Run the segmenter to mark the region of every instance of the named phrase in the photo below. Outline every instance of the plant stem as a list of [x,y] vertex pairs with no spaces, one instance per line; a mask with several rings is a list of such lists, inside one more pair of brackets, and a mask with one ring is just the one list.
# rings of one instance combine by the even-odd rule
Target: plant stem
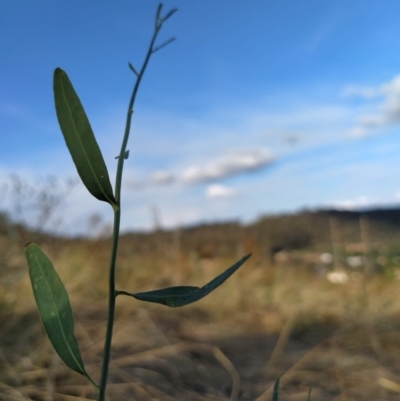
[[109,278],[109,288],[108,311],[106,331],[105,341],[103,355],[103,361],[101,371],[101,375],[99,387],[99,391],[97,397],[97,401],[104,401],[109,367],[114,320],[116,295],[115,286],[115,270],[119,236],[120,218],[120,208],[118,206],[114,208],[114,222],[112,246],[110,261]]
[[116,205],[113,206],[114,212],[114,222],[109,272],[109,288],[108,311],[106,331],[100,382],[99,387],[99,391],[97,397],[97,401],[105,401],[105,396],[110,359],[115,310],[116,298],[118,294],[115,288],[115,272],[119,238],[121,211],[121,187],[123,170],[127,145],[129,137],[134,104],[139,87],[151,56],[153,53],[161,48],[154,49],[155,41],[164,21],[176,11],[175,9],[170,11],[164,19],[160,19],[161,3],[158,7],[155,20],[155,27],[153,35],[141,69],[137,74],[136,80],[129,103],[127,114],[125,131],[118,160],[115,188],[115,193]]

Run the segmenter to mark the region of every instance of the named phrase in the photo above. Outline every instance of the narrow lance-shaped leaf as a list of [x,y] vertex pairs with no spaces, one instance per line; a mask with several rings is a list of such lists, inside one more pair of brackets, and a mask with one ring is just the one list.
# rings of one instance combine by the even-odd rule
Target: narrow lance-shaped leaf
[[53,84],[56,112],[59,124],[69,151],[82,181],[90,193],[99,200],[107,202],[111,204],[116,204],[106,165],[88,119],[79,98],[76,93],[66,73],[62,69],[57,68],[54,73],[54,80]]
[[127,295],[131,295],[137,299],[144,301],[151,302],[160,303],[169,306],[179,306],[176,304],[183,302],[190,296],[200,290],[200,287],[188,286],[176,286],[157,290],[140,293],[131,294],[129,293],[123,293]]
[[47,334],[54,348],[60,357],[68,367],[76,372],[85,376],[93,383],[93,381],[85,370],[76,338],[74,334],[74,324],[73,315],[67,292],[60,278],[54,268],[52,263],[40,248],[35,243],[28,243],[25,248],[25,252],[29,267],[29,272],[34,295],[38,309],[40,315]]
[[233,274],[251,255],[250,254],[241,259],[225,271],[204,286],[200,288],[199,287],[185,286],[170,287],[162,289],[145,292],[135,293],[130,293],[123,291],[118,291],[117,294],[128,295],[140,300],[150,302],[158,303],[166,305],[170,307],[181,307],[196,302],[207,295],[219,286]]

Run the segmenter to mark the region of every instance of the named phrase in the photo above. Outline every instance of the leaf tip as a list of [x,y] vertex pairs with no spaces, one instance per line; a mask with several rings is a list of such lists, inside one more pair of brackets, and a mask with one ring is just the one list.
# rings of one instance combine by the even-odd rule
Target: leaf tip
[[24,248],[26,249],[29,245],[33,244],[33,242],[29,241],[25,244]]

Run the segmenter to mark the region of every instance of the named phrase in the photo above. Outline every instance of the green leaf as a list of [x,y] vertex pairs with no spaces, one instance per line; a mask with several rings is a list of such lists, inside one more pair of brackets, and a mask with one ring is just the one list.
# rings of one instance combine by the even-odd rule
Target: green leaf
[[60,278],[54,268],[52,263],[39,247],[33,243],[28,243],[25,248],[25,252],[29,267],[29,272],[36,304],[48,337],[57,353],[67,366],[74,371],[87,377],[93,382],[85,370],[76,338],[74,334],[74,323],[72,311],[67,292]]
[[189,297],[200,289],[199,287],[187,286],[177,286],[175,287],[170,287],[162,289],[140,293],[130,294],[135,298],[143,301],[159,303],[172,307],[177,306],[181,306],[180,303],[185,301]]
[[158,303],[166,305],[170,307],[181,307],[196,302],[207,295],[219,286],[233,274],[251,255],[251,253],[241,259],[221,274],[204,286],[200,288],[198,287],[186,286],[170,287],[162,289],[138,293],[130,293],[123,291],[119,291],[118,294],[129,295],[137,299],[144,301]]
[[56,113],[61,130],[70,153],[82,181],[90,193],[99,200],[107,202],[112,205],[116,203],[108,173],[102,154],[96,140],[88,119],[79,98],[76,93],[66,73],[61,68],[55,68],[53,85]]
[[279,387],[280,378],[279,378],[275,381],[273,391],[272,401],[278,401]]

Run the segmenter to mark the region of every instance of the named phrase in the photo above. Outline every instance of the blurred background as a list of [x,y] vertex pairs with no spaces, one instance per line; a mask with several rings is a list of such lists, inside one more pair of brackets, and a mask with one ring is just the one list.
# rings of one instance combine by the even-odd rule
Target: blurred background
[[[272,382],[281,374],[281,399],[304,400],[311,385],[316,399],[398,399],[400,388],[399,342],[400,218],[399,142],[400,102],[400,45],[399,4],[396,0],[330,1],[320,0],[187,2],[179,0],[164,2],[164,13],[173,7],[180,9],[164,26],[159,37],[160,44],[172,37],[178,39],[152,56],[135,105],[122,189],[122,233],[118,271],[118,288],[134,292],[175,285],[202,285],[249,251],[254,255],[225,285],[194,306],[175,310],[126,299],[119,300],[109,398],[130,397],[140,400],[271,399]],[[90,372],[97,377],[102,350],[107,290],[107,266],[112,220],[110,206],[91,197],[79,180],[56,121],[52,91],[52,75],[56,66],[66,70],[86,110],[110,172],[114,176],[124,128],[127,104],[135,80],[127,62],[140,69],[153,28],[157,1],[79,2],[32,2],[17,0],[0,4],[0,368],[0,396],[7,400],[94,399],[89,385],[64,369],[45,337],[34,303],[23,252],[24,242],[35,240],[47,251],[69,292],[77,321],[75,330]]]

